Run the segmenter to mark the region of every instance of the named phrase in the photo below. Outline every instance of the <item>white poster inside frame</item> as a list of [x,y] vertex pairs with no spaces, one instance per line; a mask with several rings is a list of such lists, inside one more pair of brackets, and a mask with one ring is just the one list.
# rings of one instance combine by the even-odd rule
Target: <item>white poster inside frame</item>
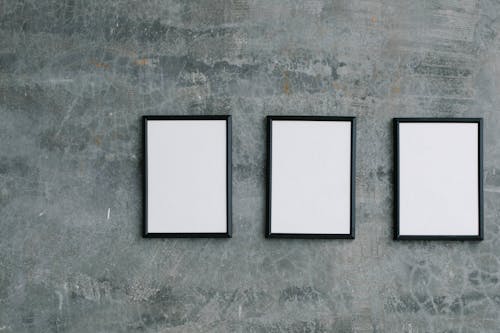
[[394,122],[395,138],[395,239],[436,240],[483,240],[483,211],[482,166],[482,118],[396,118]]
[[355,117],[305,116],[268,116],[268,203],[266,237],[287,238],[354,238],[354,205]]
[[144,165],[144,237],[231,237],[231,116],[143,116],[145,156]]

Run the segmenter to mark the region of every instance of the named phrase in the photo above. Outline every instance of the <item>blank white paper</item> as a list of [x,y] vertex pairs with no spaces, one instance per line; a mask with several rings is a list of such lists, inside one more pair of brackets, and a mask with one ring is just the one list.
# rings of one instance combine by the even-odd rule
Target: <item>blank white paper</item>
[[350,234],[351,180],[351,121],[304,121],[272,120],[271,207],[271,233],[308,234]]
[[223,233],[227,232],[226,199],[226,120],[147,120],[147,185],[148,233]]
[[399,202],[399,227],[400,235],[449,235],[453,236],[468,235],[478,235],[479,231],[478,150],[478,123],[409,123],[401,122],[399,126],[399,189],[400,195]]

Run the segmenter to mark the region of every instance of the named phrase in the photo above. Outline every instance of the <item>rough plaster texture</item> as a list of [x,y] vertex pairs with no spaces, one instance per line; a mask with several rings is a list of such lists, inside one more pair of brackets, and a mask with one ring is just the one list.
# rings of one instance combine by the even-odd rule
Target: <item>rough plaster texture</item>
[[[500,116],[498,109],[500,98],[500,3],[496,0],[295,0],[112,1],[108,0],[1,0],[0,5],[0,332],[471,332],[500,332]],[[481,116],[485,118],[485,240],[481,242],[392,242],[392,151],[391,118],[398,116]],[[265,115],[296,115],[347,115],[358,116],[356,240],[264,240],[265,192]],[[234,234],[233,239],[141,239],[142,208],[140,116],[146,114],[233,114],[233,174]]]

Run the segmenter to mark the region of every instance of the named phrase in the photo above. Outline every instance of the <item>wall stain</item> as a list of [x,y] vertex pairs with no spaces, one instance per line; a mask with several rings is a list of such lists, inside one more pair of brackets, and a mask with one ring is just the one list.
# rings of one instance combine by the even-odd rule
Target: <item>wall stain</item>
[[110,65],[106,63],[99,62],[94,60],[93,61],[92,59],[91,64],[98,68],[109,69],[110,67]]
[[283,74],[283,92],[287,95],[291,94],[290,93],[290,83],[288,77],[288,73],[286,70]]

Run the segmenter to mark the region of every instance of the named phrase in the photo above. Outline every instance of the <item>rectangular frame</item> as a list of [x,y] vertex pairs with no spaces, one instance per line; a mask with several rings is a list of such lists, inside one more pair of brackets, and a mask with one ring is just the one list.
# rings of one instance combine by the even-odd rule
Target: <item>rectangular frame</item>
[[[267,182],[266,193],[267,197],[266,224],[265,234],[266,238],[286,238],[309,239],[355,239],[355,161],[356,121],[356,117],[320,116],[267,116]],[[350,218],[350,225],[349,223],[350,232],[345,234],[309,233],[271,233],[272,199],[272,133],[272,121],[328,121],[351,122],[350,144],[350,204],[349,208]]]
[[[483,139],[483,118],[393,118],[394,152],[394,232],[394,240],[460,240],[458,241],[471,240],[479,241],[484,239],[483,228]],[[402,123],[474,123],[478,124],[478,174],[477,178],[478,196],[478,235],[400,235],[400,147],[399,140],[400,136],[399,125]]]
[[[146,115],[141,118],[143,118],[143,145],[144,149],[143,172],[143,237],[148,238],[230,238],[232,234],[232,144],[231,115],[212,115],[174,116],[152,115]],[[148,121],[155,121],[158,120],[166,120],[170,121],[183,120],[226,120],[226,232],[222,233],[216,232],[203,232],[199,233],[195,232],[191,233],[178,232],[154,233],[148,232],[148,141],[148,127],[147,125]]]

